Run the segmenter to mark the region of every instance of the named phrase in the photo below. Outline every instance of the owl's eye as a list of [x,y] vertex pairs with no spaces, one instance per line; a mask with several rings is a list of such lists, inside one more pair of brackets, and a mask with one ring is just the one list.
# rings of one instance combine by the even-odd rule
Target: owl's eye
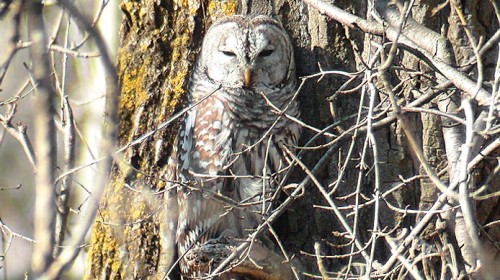
[[258,56],[261,57],[266,57],[271,55],[274,51],[273,49],[268,49],[270,50],[265,50],[259,53]]
[[223,54],[227,56],[232,57],[236,56],[237,55],[233,52],[229,51],[222,51]]

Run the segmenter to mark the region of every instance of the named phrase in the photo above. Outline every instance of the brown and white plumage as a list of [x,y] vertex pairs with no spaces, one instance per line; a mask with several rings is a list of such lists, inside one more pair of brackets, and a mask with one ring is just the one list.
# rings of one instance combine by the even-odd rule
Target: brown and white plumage
[[[231,16],[216,22],[208,31],[204,39],[200,56],[191,78],[189,88],[189,105],[200,103],[187,112],[178,136],[177,154],[172,161],[177,168],[172,177],[179,181],[176,202],[179,208],[175,234],[180,258],[194,245],[220,238],[244,238],[256,228],[271,204],[269,199],[282,177],[280,171],[289,165],[281,146],[285,145],[293,149],[297,142],[300,132],[299,126],[287,118],[281,111],[285,110],[287,115],[299,117],[298,104],[293,98],[296,90],[296,78],[292,46],[287,34],[278,22],[266,16]],[[185,260],[180,259],[181,274],[202,276],[203,272],[194,273]]]

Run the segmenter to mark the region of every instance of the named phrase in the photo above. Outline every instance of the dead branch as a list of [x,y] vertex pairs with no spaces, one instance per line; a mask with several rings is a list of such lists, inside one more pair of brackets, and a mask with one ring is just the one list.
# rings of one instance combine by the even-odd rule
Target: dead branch
[[[420,40],[415,41],[411,40],[411,33],[418,37],[423,32],[414,33],[413,29],[410,33],[404,29],[401,36],[396,28],[390,26],[385,29],[381,23],[374,22],[365,20],[334,6],[326,3],[320,0],[304,0],[305,3],[317,9],[322,13],[352,28],[358,28],[367,33],[378,35],[385,35],[388,39],[401,45],[407,50],[423,57],[434,67],[439,70],[442,74],[458,88],[463,91],[471,98],[477,100],[480,105],[489,106],[494,101],[490,93],[483,89],[476,90],[476,83],[462,73],[455,69],[445,62],[435,58],[433,54],[426,50],[419,44]],[[500,113],[500,103],[496,107],[496,111]],[[430,41],[425,40],[426,43]]]
[[32,260],[32,267],[35,275],[41,275],[52,263],[52,253],[55,243],[54,237],[56,209],[55,204],[54,172],[56,168],[56,141],[55,136],[56,131],[53,119],[55,112],[53,107],[55,94],[49,79],[50,70],[47,68],[50,64],[46,47],[47,45],[47,39],[45,35],[44,22],[42,14],[42,3],[29,2],[28,7],[30,14],[30,18],[29,23],[33,45],[30,49],[33,62],[33,77],[38,84],[36,97],[35,116],[35,150],[38,157],[36,172],[36,194],[34,223],[35,227],[34,231],[35,243]]

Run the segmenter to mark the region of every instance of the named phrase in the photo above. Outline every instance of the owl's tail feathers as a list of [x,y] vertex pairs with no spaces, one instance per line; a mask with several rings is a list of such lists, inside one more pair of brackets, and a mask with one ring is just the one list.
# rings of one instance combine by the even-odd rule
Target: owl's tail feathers
[[235,218],[233,209],[224,201],[214,196],[210,196],[205,198],[202,204],[199,223],[202,223],[203,232],[200,232],[198,243],[202,244],[212,240],[224,237],[233,237],[237,236]]
[[[181,271],[185,273],[192,270],[190,262],[197,254],[196,248],[202,248],[205,244],[216,243],[225,243],[224,239],[238,236],[238,231],[236,225],[234,212],[227,202],[213,194],[209,194],[197,191],[194,191],[184,195],[181,201],[181,213],[178,224],[177,237]],[[196,268],[195,271],[200,271]]]

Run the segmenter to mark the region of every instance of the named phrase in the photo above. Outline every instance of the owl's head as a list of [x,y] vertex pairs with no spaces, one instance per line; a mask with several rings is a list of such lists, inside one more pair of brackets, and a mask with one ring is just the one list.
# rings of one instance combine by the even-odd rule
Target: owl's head
[[274,87],[289,83],[291,79],[295,79],[295,69],[292,46],[287,33],[279,23],[268,16],[258,15],[246,16],[238,15],[223,18],[210,27],[204,39],[200,59],[201,68],[210,79],[217,83],[229,88],[251,88],[256,89]]

